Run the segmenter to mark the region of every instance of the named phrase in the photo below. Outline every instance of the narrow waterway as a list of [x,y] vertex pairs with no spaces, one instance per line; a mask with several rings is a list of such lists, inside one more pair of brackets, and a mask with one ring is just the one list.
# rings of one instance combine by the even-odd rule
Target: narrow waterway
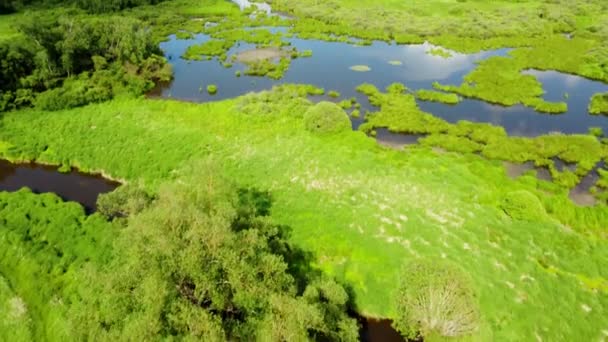
[[89,214],[97,210],[96,202],[99,195],[104,193],[111,192],[121,184],[108,180],[98,175],[93,175],[80,172],[75,170],[65,173],[60,173],[56,167],[34,164],[14,164],[4,160],[0,160],[0,191],[16,191],[22,188],[26,187],[30,189],[35,193],[55,193],[64,200],[77,202],[81,204]]

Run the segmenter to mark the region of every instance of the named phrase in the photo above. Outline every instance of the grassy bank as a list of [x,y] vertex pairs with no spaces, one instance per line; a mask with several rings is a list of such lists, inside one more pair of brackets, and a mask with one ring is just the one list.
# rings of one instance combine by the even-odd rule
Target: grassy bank
[[[471,154],[438,153],[424,147],[395,151],[380,147],[371,139],[358,132],[317,135],[304,130],[302,115],[311,104],[293,90],[276,91],[232,100],[199,105],[166,101],[136,100],[114,101],[77,110],[53,112],[26,111],[6,114],[1,121],[2,157],[76,165],[85,170],[103,170],[117,178],[144,182],[152,191],[164,180],[180,177],[180,170],[202,156],[211,155],[222,161],[224,173],[241,185],[270,190],[274,199],[273,216],[278,222],[293,227],[292,242],[314,254],[316,265],[353,288],[360,312],[373,316],[395,316],[395,295],[401,266],[409,260],[429,256],[452,259],[466,269],[479,289],[485,334],[492,330],[495,339],[525,339],[538,335],[548,339],[573,338],[591,339],[600,337],[606,301],[606,272],[601,266],[607,259],[603,227],[608,218],[606,207],[578,208],[569,201],[566,190],[528,175],[512,181],[507,175],[501,163],[489,161]],[[521,203],[521,197],[509,195],[520,190],[529,193],[540,205],[540,211],[528,212],[529,203]],[[515,205],[504,200],[512,197]]]

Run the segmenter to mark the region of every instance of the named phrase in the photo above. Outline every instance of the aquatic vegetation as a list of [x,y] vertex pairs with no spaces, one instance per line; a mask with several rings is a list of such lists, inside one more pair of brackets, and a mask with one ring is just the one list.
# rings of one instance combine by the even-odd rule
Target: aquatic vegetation
[[589,134],[594,136],[598,137],[598,138],[603,136],[604,134],[603,129],[600,127],[590,127],[589,130]]
[[306,129],[311,132],[324,134],[329,133],[335,133],[347,131],[351,130],[351,124],[347,115],[344,110],[334,103],[326,101],[322,101],[306,110],[304,114],[304,124]]
[[297,53],[297,57],[308,58],[313,56],[313,51],[311,50],[304,50]]
[[445,49],[438,47],[434,47],[436,48],[432,48],[427,51],[427,54],[444,58],[446,59],[451,57],[453,56],[451,52]]
[[345,100],[341,101],[337,104],[344,110],[349,109],[353,107],[353,103],[352,100]]
[[403,64],[403,62],[398,60],[392,60],[388,62],[390,64],[395,66],[399,66]]
[[492,57],[480,62],[478,67],[464,77],[464,82],[459,86],[449,86],[433,83],[434,88],[444,91],[457,93],[466,97],[478,98],[493,103],[509,106],[520,104],[534,108],[538,111],[550,113],[561,113],[567,111],[567,104],[563,102],[555,103],[544,101],[541,97],[544,93],[541,83],[533,75],[521,74],[525,68],[515,57]]
[[442,260],[420,259],[411,262],[404,267],[397,302],[397,308],[398,316],[394,323],[400,332],[408,339],[430,339],[439,337],[444,338],[455,338],[473,334],[478,332],[481,322],[479,305],[476,292],[471,277],[457,265]]
[[[371,84],[362,84],[356,89],[368,96],[370,103],[380,107],[379,111],[366,115],[366,122],[360,126],[360,130],[367,132],[383,127],[395,132],[414,134],[429,134],[418,141],[423,145],[443,148],[449,151],[472,153],[477,152],[488,158],[521,163],[532,161],[539,165],[547,166],[556,184],[568,189],[572,188],[600,161],[608,156],[608,149],[596,137],[588,135],[548,135],[532,138],[508,137],[503,128],[486,124],[463,121],[451,124],[419,109],[413,94],[403,93],[404,85],[391,85],[384,94]],[[569,163],[576,164],[576,174],[566,170],[560,172],[555,167],[552,158],[557,158]]]
[[225,55],[227,52],[235,43],[234,41],[220,40],[210,40],[201,44],[193,45],[189,46],[184,54],[182,58],[189,60],[203,60],[203,56],[218,56]]
[[180,31],[175,34],[175,35],[177,39],[182,40],[187,40],[192,39],[194,38],[194,34],[190,32],[186,31]]
[[419,99],[425,101],[431,101],[443,103],[448,104],[456,104],[460,102],[460,98],[456,94],[452,94],[435,91],[423,89],[416,91],[415,96]]
[[371,68],[369,66],[363,65],[355,65],[350,67],[351,70],[359,72],[366,72],[371,71]]
[[589,113],[596,115],[599,114],[603,114],[608,115],[608,93],[603,93],[605,94],[597,94],[592,97],[589,107]]
[[359,110],[358,109],[354,109],[351,113],[351,117],[354,118],[360,118],[361,116],[361,114]]
[[206,88],[208,93],[212,95],[217,93],[218,89],[217,85],[211,84],[209,86],[208,84]]
[[248,69],[243,73],[250,76],[265,76],[269,77],[273,79],[279,79],[283,77],[284,73],[288,70],[291,60],[286,57],[282,57],[277,64],[271,61],[266,59],[252,62],[247,62]]
[[332,98],[336,98],[340,97],[340,93],[339,92],[334,90],[330,90],[327,94],[328,96]]

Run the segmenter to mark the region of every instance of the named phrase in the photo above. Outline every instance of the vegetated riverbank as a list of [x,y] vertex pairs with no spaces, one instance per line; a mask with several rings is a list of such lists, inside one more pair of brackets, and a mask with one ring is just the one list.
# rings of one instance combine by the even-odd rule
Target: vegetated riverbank
[[[573,336],[594,339],[600,331],[603,312],[606,275],[600,266],[606,259],[603,232],[608,215],[605,205],[589,208],[576,207],[568,198],[568,190],[526,174],[512,181],[500,163],[486,160],[473,154],[436,153],[426,147],[413,147],[401,152],[383,148],[358,131],[319,135],[305,131],[302,116],[311,104],[305,98],[306,88],[290,87],[230,100],[197,105],[164,100],[121,100],[70,111],[44,112],[32,110],[6,114],[2,119],[2,155],[50,161],[74,162],[92,169],[103,168],[116,177],[141,181],[153,192],[163,180],[178,178],[181,170],[194,160],[210,154],[222,160],[222,173],[242,186],[269,189],[273,197],[273,216],[278,223],[292,226],[292,242],[314,255],[315,265],[353,287],[357,306],[364,315],[395,318],[395,298],[401,265],[406,261],[427,257],[445,257],[457,262],[470,274],[479,290],[480,309],[484,318],[480,334],[492,333],[495,339],[516,335],[525,338],[538,333],[549,339]],[[537,330],[536,320],[538,309],[546,312],[542,331]],[[536,204],[524,203],[515,195],[523,191]],[[49,145],[52,155],[37,147],[42,141]],[[560,324],[566,316],[572,324]],[[525,208],[536,208],[533,214]]]
[[109,180],[98,175],[82,173],[77,170],[60,170],[56,167],[34,164],[30,163],[26,164],[13,164],[4,160],[0,160],[0,191],[16,191],[24,187],[31,189],[35,193],[52,193],[56,194],[64,200],[78,202],[90,213],[95,212],[97,199],[100,194],[110,192],[117,188],[120,183]]

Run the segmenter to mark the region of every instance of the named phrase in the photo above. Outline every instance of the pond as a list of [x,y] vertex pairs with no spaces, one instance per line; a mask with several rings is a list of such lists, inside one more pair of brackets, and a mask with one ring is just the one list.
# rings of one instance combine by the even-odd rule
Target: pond
[[[179,40],[172,36],[160,46],[174,68],[174,80],[156,89],[154,95],[198,102],[210,101],[236,97],[251,91],[260,91],[282,83],[312,84],[328,90],[337,90],[341,95],[340,99],[356,97],[362,106],[362,112],[375,110],[363,95],[356,92],[356,87],[365,82],[375,84],[380,90],[394,82],[401,82],[411,89],[431,89],[434,80],[444,84],[460,84],[464,75],[474,69],[476,62],[494,56],[505,56],[510,49],[501,49],[470,54],[451,53],[451,57],[438,56],[428,53],[435,48],[432,44],[400,45],[374,41],[370,46],[359,46],[347,43],[307,40],[296,38],[282,38],[301,51],[312,50],[312,57],[295,59],[281,80],[273,80],[268,78],[243,75],[237,78],[236,71],[243,73],[247,66],[237,63],[227,69],[216,60],[202,61],[188,61],[180,58],[190,45],[202,43],[210,39],[206,34],[200,34],[189,40]],[[587,109],[591,97],[596,93],[608,91],[608,84],[557,72],[529,70],[524,73],[536,75],[546,91],[544,98],[551,101],[564,101],[568,103],[568,113],[553,115],[538,113],[532,109],[519,105],[508,107],[490,104],[481,100],[467,99],[456,105],[449,105],[433,102],[417,101],[423,110],[453,123],[462,120],[491,123],[502,126],[512,135],[533,136],[555,132],[571,133],[587,133],[590,127],[600,127],[608,131],[608,117],[589,115]],[[228,52],[228,56],[255,48],[253,44],[239,43]],[[218,93],[212,96],[204,90],[207,84],[218,85]],[[367,72],[357,72],[350,69],[356,65],[368,66],[371,70]],[[353,120],[355,128],[363,122],[362,118]],[[272,31],[286,31],[286,28],[266,28]]]
[[104,193],[111,192],[121,184],[108,180],[98,175],[87,174],[75,170],[65,173],[60,173],[56,167],[34,164],[14,164],[4,160],[0,160],[0,191],[16,191],[24,187],[28,187],[35,193],[55,193],[64,200],[78,202],[84,207],[87,213],[91,213],[96,211],[96,202],[99,195]]

